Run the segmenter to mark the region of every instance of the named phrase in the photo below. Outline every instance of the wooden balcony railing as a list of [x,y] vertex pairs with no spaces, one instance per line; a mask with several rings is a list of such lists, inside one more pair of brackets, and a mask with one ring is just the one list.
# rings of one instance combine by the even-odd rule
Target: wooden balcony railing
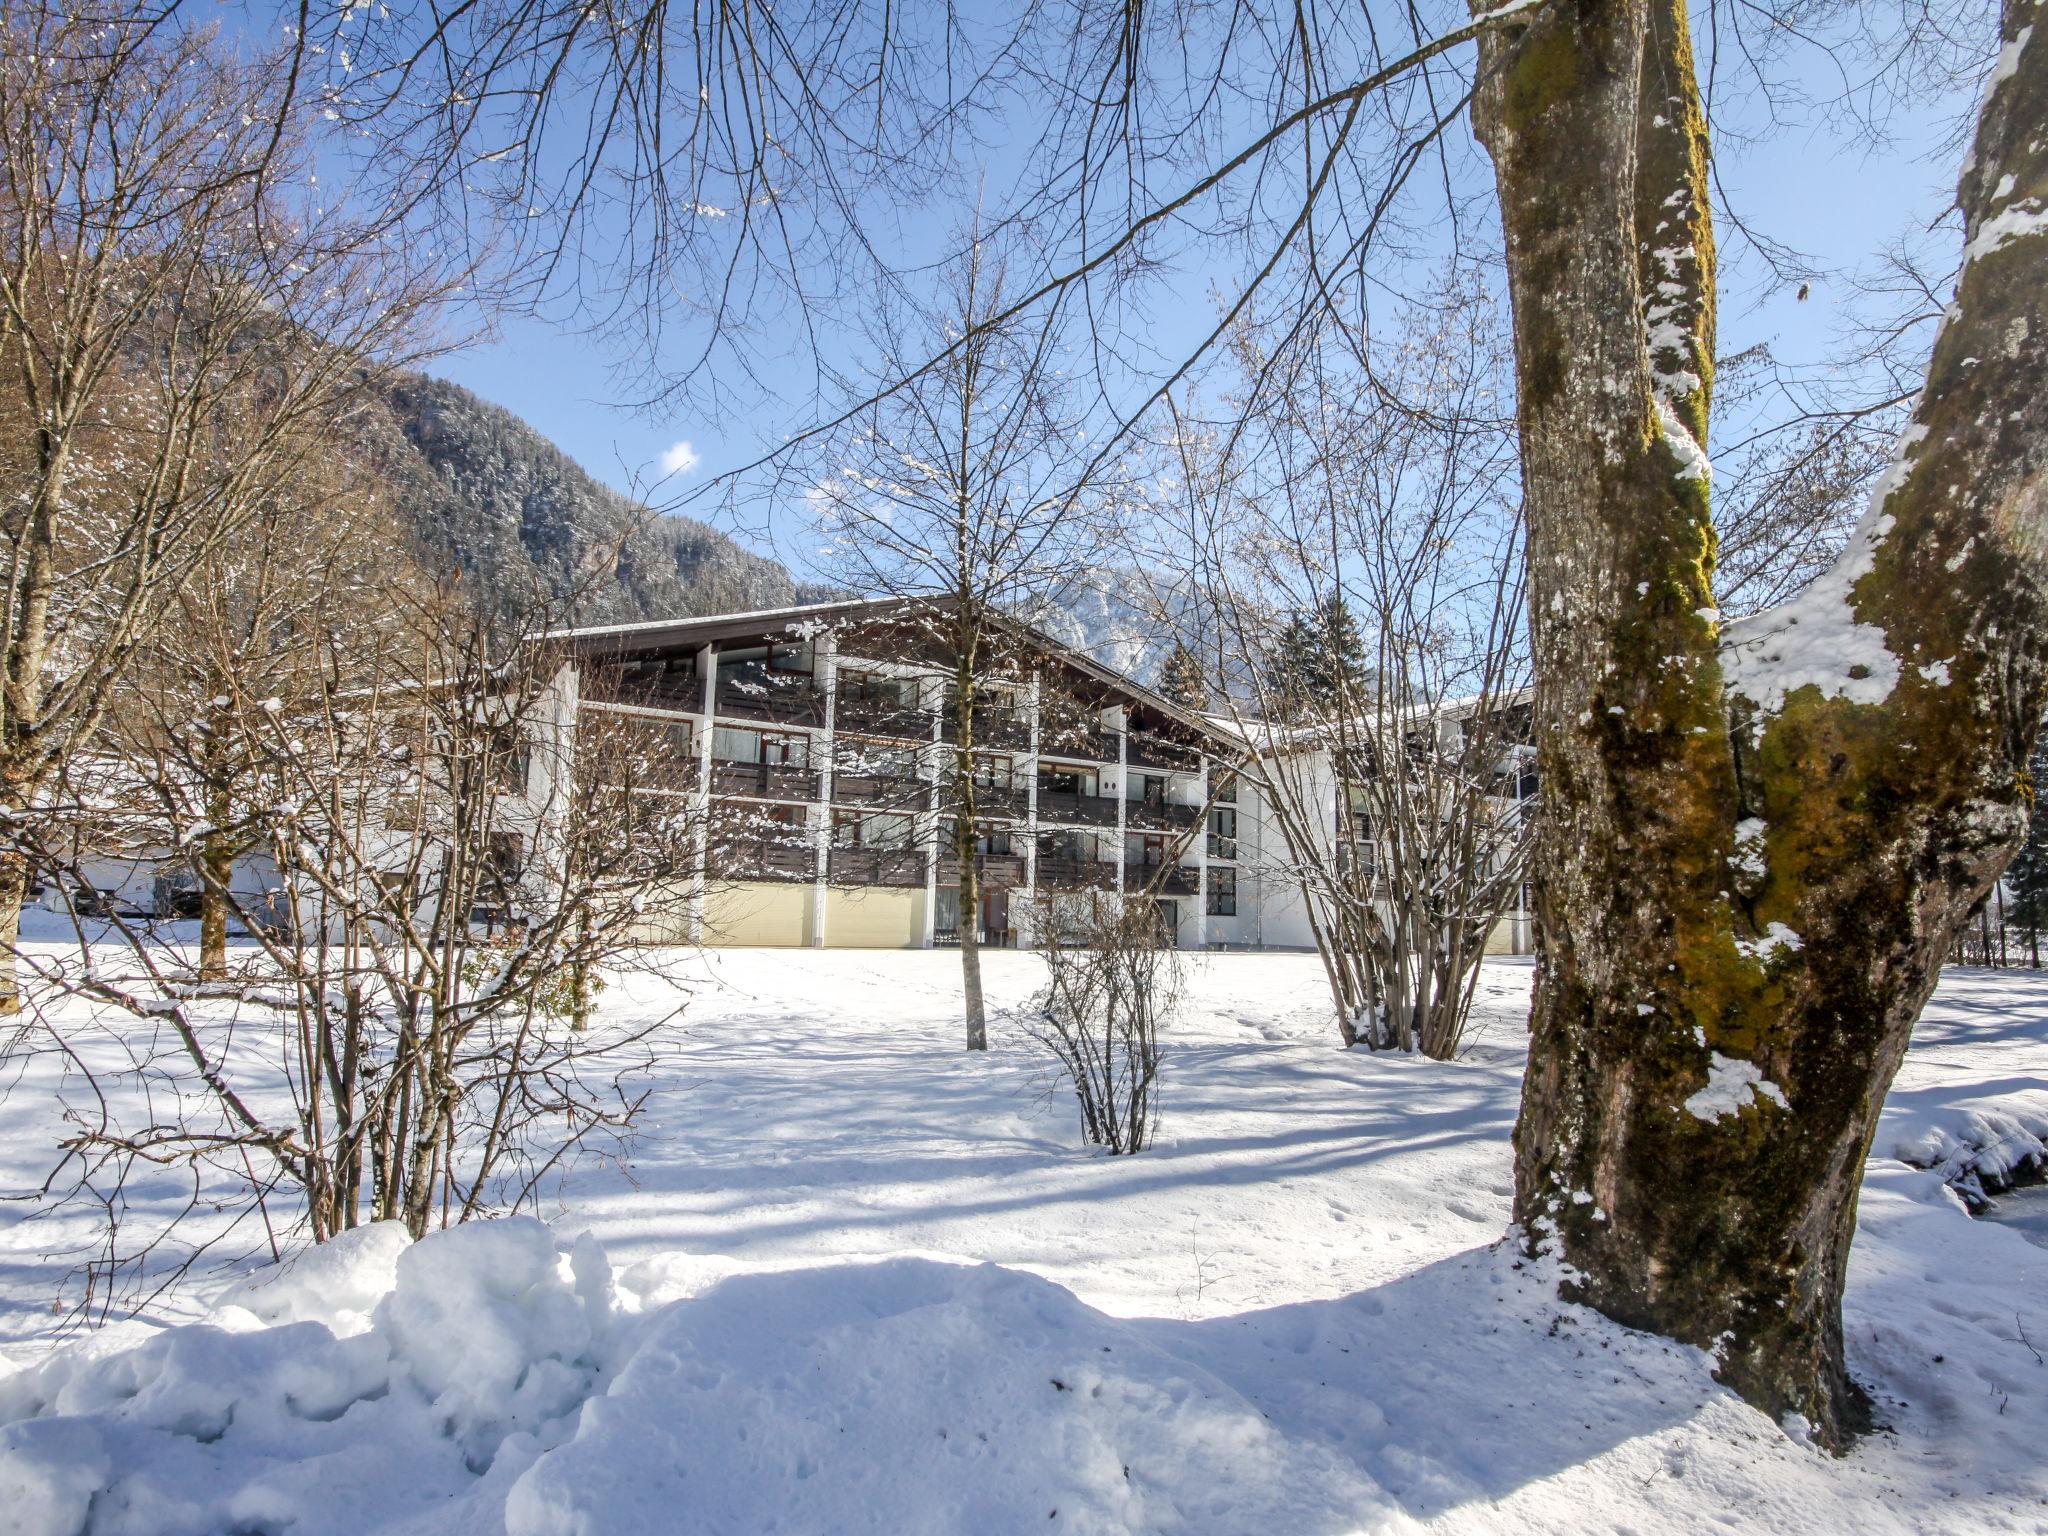
[[817,774],[806,768],[789,765],[750,763],[717,760],[712,763],[711,788],[716,793],[785,801],[809,802],[817,799],[819,784]]
[[[1012,709],[989,707],[975,710],[973,717],[973,744],[979,747],[1021,749],[1028,748],[1030,741],[1030,724],[1028,716]],[[958,740],[957,716],[951,709],[940,711],[940,728],[942,739],[949,742]]]
[[1039,888],[1054,890],[1110,889],[1116,884],[1117,866],[1107,861],[1092,859],[1069,859],[1053,857],[1042,857],[1037,860],[1037,880]]
[[1201,814],[1199,807],[1147,799],[1127,801],[1126,821],[1128,825],[1151,830],[1185,830],[1195,826]]
[[1185,772],[1198,772],[1200,765],[1200,754],[1196,749],[1144,732],[1133,731],[1126,734],[1125,759],[1129,765]]
[[700,678],[676,675],[607,677],[601,674],[585,680],[581,689],[583,696],[593,701],[697,714],[702,712],[704,701],[704,687]]
[[[978,785],[974,787],[975,817],[976,821],[1023,821],[1029,816],[1029,792],[1023,787],[1000,788],[987,785]],[[940,789],[942,810],[957,811],[957,804],[952,802],[950,789],[942,782]]]
[[921,779],[889,775],[856,774],[836,772],[833,780],[832,797],[835,804],[877,806],[906,811],[920,811],[926,808],[930,786]]
[[1073,728],[1061,729],[1056,727],[1041,731],[1041,752],[1061,758],[1076,758],[1094,762],[1113,763],[1118,760],[1117,741],[1113,733],[1087,728]]
[[913,849],[859,847],[855,848],[835,848],[830,851],[828,868],[830,880],[836,884],[886,886],[922,886],[925,881],[925,865],[923,852]]
[[708,871],[713,878],[733,880],[810,881],[815,875],[815,850],[800,842],[778,839],[731,841],[714,839],[707,852]]
[[1053,790],[1040,785],[1037,796],[1037,815],[1041,822],[1095,826],[1115,826],[1118,820],[1118,802],[1115,798],[1079,792]]
[[811,725],[824,724],[824,696],[809,676],[765,673],[720,678],[716,695],[716,711],[719,717]]
[[931,739],[934,723],[933,712],[895,700],[843,693],[836,701],[834,715],[835,729],[893,738],[925,741]]
[[[1025,860],[1021,854],[976,854],[974,865],[981,886],[988,890],[1019,888],[1025,883]],[[959,880],[959,861],[950,854],[941,853],[937,861],[936,880],[940,887],[957,887]]]

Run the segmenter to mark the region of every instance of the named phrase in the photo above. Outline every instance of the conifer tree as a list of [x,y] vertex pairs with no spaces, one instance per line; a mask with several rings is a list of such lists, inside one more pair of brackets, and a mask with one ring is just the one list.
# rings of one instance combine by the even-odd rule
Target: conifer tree
[[1200,660],[1183,642],[1176,640],[1161,669],[1159,692],[1172,703],[1192,712],[1200,712],[1209,708],[1210,690],[1205,671]]

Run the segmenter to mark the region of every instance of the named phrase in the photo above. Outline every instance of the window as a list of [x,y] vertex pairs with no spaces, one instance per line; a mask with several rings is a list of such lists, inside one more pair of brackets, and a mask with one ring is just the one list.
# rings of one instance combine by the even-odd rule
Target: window
[[1162,834],[1125,833],[1124,858],[1127,867],[1155,868],[1167,862],[1167,837]]
[[1208,872],[1207,903],[1207,915],[1212,916],[1224,916],[1233,917],[1237,915],[1237,901],[1236,870],[1228,868],[1211,868]]
[[1134,803],[1141,803],[1154,808],[1164,807],[1167,781],[1163,776],[1132,773],[1126,777],[1126,799]]
[[859,705],[869,705],[889,710],[910,709],[917,705],[917,682],[913,679],[892,677],[875,672],[848,668],[838,672],[838,696],[843,701]]
[[1095,770],[1052,765],[1041,767],[1039,778],[1040,790],[1058,794],[1093,796],[1097,793],[1098,776]]
[[973,761],[972,778],[976,787],[1007,792],[1014,788],[1015,776],[1014,762],[1009,756],[976,754]]
[[835,811],[833,818],[833,841],[836,847],[847,848],[902,850],[911,846],[915,829],[914,817],[896,814],[871,814]]
[[1215,807],[1209,812],[1208,853],[1211,858],[1236,859],[1237,811],[1229,807]]
[[976,840],[976,852],[983,855],[1008,856],[1013,853],[1012,834],[1007,830],[991,829],[982,833]]
[[1235,804],[1238,798],[1238,783],[1235,773],[1218,770],[1217,774],[1214,798],[1218,803]]
[[1093,859],[1092,842],[1084,846],[1082,834],[1070,831],[1039,834],[1038,855],[1040,859],[1064,862],[1082,862]]
[[661,790],[686,788],[695,762],[693,727],[689,721],[620,714],[591,709],[584,714],[578,735],[587,755],[584,759],[602,784]]
[[1369,791],[1365,785],[1349,782],[1344,787],[1348,836],[1358,840],[1370,840],[1373,834],[1369,800]]

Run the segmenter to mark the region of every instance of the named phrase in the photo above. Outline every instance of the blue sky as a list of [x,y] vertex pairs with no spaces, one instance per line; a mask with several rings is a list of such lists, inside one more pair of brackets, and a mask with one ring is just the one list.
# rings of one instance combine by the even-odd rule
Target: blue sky
[[[663,463],[687,466],[662,483],[662,502],[748,460],[807,421],[801,410],[768,403],[726,420],[695,419],[682,412],[647,413],[627,407],[607,343],[571,328],[528,317],[504,322],[498,339],[444,357],[435,371],[510,409],[548,436],[598,478],[624,491],[643,493],[663,476]],[[1930,159],[1939,120],[1927,111],[1895,122],[1895,142],[1879,146],[1810,124],[1779,131],[1765,142],[1719,149],[1721,178],[1748,221],[1834,270],[1865,266],[1887,242],[1932,223],[1948,203],[1956,171],[1950,157]],[[1802,303],[1791,285],[1760,287],[1754,267],[1736,260],[1722,287],[1721,348],[1723,355],[1768,340],[1783,361],[1812,362],[1826,354],[1851,296],[1846,284],[1821,280]],[[1197,264],[1182,269],[1154,307],[1167,345],[1213,317],[1212,284],[1227,277]],[[762,370],[769,384],[801,397],[810,376],[797,364],[770,362]],[[957,222],[958,212],[934,211],[929,229],[911,232],[909,239],[930,239]]]

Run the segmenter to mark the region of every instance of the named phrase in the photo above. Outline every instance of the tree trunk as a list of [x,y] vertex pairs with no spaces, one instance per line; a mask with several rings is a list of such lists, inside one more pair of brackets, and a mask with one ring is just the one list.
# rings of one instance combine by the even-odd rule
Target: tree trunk
[[975,698],[975,654],[969,643],[958,646],[955,681],[956,712],[954,849],[958,872],[957,896],[967,1050],[987,1050],[986,1019],[978,931],[980,894],[975,858],[977,800],[973,776],[973,710]]
[[1514,309],[1542,814],[1534,881],[1539,940],[1530,1061],[1516,1134],[1517,1214],[1530,1241],[1571,1265],[1567,1292],[1618,1319],[1714,1350],[1723,1380],[1778,1419],[1802,1418],[1823,1444],[1840,1449],[1869,1414],[1844,1365],[1840,1302],[1872,1125],[1945,953],[2024,833],[2020,775],[2041,714],[2048,568],[2048,232],[2034,213],[2048,197],[2048,28],[2021,34],[2022,4],[2006,5],[2007,49],[1961,190],[1970,255],[1900,462],[1838,567],[1781,611],[1722,630],[1715,607],[1706,436],[1713,350],[1713,245],[1707,205],[1707,143],[1682,0],[1553,0],[1526,29],[1485,42],[1477,127],[1497,166]]
[[19,989],[18,948],[22,913],[27,891],[28,867],[26,858],[18,851],[0,851],[0,1016],[19,1014],[22,1004]]

